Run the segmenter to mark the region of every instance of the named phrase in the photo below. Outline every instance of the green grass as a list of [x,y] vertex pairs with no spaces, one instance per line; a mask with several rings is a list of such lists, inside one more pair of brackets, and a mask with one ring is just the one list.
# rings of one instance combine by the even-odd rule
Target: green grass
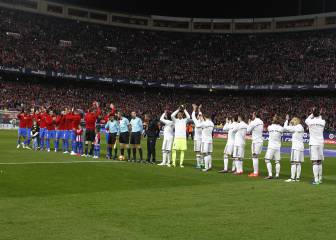
[[[289,175],[289,166],[288,155],[283,155],[281,180],[266,181],[261,178],[250,179],[246,176],[221,175],[215,171],[203,173],[193,168],[192,141],[188,142],[186,168],[165,168],[153,165],[143,165],[131,163],[106,161],[106,163],[97,162],[60,164],[64,162],[86,160],[82,158],[67,156],[60,153],[35,152],[16,148],[16,131],[0,131],[0,163],[43,162],[52,162],[48,164],[0,164],[0,239],[28,239],[37,240],[56,239],[87,240],[102,239],[257,239],[335,239],[336,200],[336,159],[330,158],[326,159],[324,169],[325,179],[323,185],[315,186],[310,185],[311,175],[310,161],[306,159],[302,171],[302,183],[284,183]],[[216,171],[222,167],[222,155],[225,140],[215,140],[214,163]],[[246,160],[244,166],[246,174],[252,169],[249,143],[246,147]],[[260,164],[261,173],[265,175],[265,166],[262,160]],[[157,148],[157,155],[160,160],[160,139]],[[102,145],[103,155],[106,146]],[[335,148],[330,145],[325,148]]]

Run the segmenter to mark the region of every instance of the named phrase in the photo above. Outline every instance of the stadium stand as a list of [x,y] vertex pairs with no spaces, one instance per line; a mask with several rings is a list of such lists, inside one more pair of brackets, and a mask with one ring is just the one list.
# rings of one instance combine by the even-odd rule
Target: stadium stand
[[149,81],[171,83],[214,84],[239,84],[243,85],[256,84],[299,84],[308,83],[312,84],[331,83],[335,82],[336,43],[334,30],[259,34],[208,34],[167,32],[140,30],[95,24],[22,12],[0,8],[0,46],[0,65],[4,67],[12,67],[77,75],[89,75],[110,77],[114,79],[144,80]]

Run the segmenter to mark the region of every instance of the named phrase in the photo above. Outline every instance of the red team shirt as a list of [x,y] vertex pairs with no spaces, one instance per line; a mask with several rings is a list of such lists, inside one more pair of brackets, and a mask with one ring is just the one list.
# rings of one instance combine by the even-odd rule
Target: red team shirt
[[56,129],[61,131],[66,130],[65,125],[65,115],[58,115],[56,118]]
[[95,130],[97,118],[99,117],[99,116],[101,112],[99,107],[96,112],[87,112],[84,119],[85,119],[86,127],[87,130]]
[[26,128],[26,124],[27,120],[26,122],[27,119],[26,114],[22,113],[21,113],[17,115],[17,117],[19,120],[19,128]]
[[46,120],[45,120],[47,113],[39,113],[39,115],[37,117],[39,124],[40,128],[46,128]]
[[72,124],[72,130],[76,130],[78,127],[81,121],[81,116],[78,114],[72,114],[70,117]]
[[47,130],[51,131],[54,130],[55,130],[55,124],[54,119],[53,121],[54,116],[50,116],[48,113],[45,117],[46,126]]

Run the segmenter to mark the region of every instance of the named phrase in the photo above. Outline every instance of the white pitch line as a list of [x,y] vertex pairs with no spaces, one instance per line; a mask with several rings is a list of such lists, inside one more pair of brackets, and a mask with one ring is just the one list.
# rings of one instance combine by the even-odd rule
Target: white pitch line
[[66,164],[83,163],[121,163],[124,161],[102,161],[96,160],[98,161],[90,160],[88,161],[76,161],[58,162],[24,162],[0,162],[0,165],[21,165],[38,164]]
[[[33,162],[0,162],[0,165],[25,165],[42,164],[71,164],[90,163],[129,163],[126,161],[112,161],[94,160],[83,161],[79,160],[81,161],[57,161]],[[194,159],[184,159],[184,161],[197,161]],[[214,159],[214,161],[223,161],[219,159],[218,159]],[[289,159],[289,157],[284,157],[281,159]],[[157,163],[159,163],[163,160],[158,160]],[[246,159],[247,162],[250,159]],[[178,163],[180,162],[178,161],[177,161]]]

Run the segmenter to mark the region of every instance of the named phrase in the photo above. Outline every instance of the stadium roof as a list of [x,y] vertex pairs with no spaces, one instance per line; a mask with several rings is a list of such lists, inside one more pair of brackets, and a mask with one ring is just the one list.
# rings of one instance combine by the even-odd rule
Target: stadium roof
[[93,8],[146,15],[156,15],[182,17],[194,17],[217,18],[250,18],[292,16],[306,14],[311,14],[336,11],[336,0],[229,0],[188,1],[174,0],[164,1],[158,0],[154,1],[134,0],[51,0],[53,1]]

